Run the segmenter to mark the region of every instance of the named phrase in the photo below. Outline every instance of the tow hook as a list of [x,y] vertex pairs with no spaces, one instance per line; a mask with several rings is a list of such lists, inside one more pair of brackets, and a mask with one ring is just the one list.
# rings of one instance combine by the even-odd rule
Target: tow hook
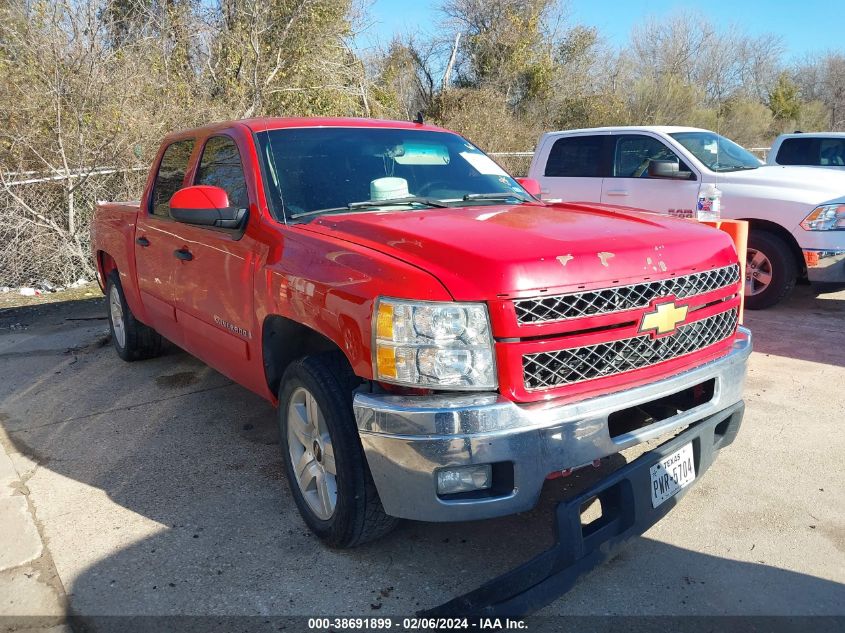
[[553,472],[546,476],[546,480],[552,480],[569,476],[577,470],[591,466],[596,469],[600,468],[601,464],[601,459],[596,459],[589,463]]

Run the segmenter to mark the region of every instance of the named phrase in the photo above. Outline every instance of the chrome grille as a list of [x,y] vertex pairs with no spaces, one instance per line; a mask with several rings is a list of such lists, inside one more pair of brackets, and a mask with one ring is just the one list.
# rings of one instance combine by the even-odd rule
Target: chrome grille
[[626,339],[575,348],[523,355],[524,385],[529,390],[545,389],[613,375],[649,366],[697,351],[727,338],[735,331],[737,324],[737,310],[733,309],[679,327],[674,334],[656,339],[647,334]]
[[737,283],[740,277],[739,266],[733,265],[674,278],[619,287],[544,297],[514,300],[518,324],[535,324],[624,311],[648,306],[656,297],[673,296],[680,299],[705,293]]

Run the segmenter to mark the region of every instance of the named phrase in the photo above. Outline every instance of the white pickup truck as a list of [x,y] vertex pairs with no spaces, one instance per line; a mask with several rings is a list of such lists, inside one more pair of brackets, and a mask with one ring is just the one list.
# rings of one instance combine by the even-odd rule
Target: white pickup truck
[[752,154],[735,143],[711,131],[687,127],[645,126],[641,127],[612,127],[550,132],[540,137],[528,174],[540,183],[542,197],[547,200],[580,201],[637,208],[684,217],[694,217],[700,192],[715,185],[721,194],[721,217],[750,221],[745,290],[747,307],[754,309],[770,307],[787,296],[798,279],[807,278],[812,282],[845,283],[845,171],[794,166],[764,165]]

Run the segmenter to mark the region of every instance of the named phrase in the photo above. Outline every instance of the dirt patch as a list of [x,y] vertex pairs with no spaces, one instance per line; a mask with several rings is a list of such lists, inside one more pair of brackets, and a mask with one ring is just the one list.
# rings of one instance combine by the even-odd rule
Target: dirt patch
[[40,305],[65,301],[71,301],[89,299],[102,296],[99,286],[96,282],[91,282],[77,288],[69,289],[51,293],[46,292],[37,296],[24,296],[19,293],[19,289],[13,289],[7,292],[0,293],[0,309],[24,306]]
[[69,348],[64,351],[65,354],[78,354],[76,353],[88,354],[106,346],[111,343],[112,338],[110,332],[104,334],[88,345]]
[[155,381],[156,385],[163,388],[183,388],[197,383],[199,379],[195,372],[191,371],[181,372],[173,374],[156,376]]
[[820,531],[824,537],[830,541],[839,551],[845,553],[845,528],[840,524],[835,524],[831,525],[823,525],[819,526]]

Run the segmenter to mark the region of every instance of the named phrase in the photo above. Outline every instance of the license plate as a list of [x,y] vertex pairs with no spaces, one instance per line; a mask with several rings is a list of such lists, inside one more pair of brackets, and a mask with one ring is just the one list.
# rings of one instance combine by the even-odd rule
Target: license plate
[[693,454],[692,443],[689,443],[670,455],[666,456],[650,468],[652,506],[656,508],[692,482],[696,477]]

